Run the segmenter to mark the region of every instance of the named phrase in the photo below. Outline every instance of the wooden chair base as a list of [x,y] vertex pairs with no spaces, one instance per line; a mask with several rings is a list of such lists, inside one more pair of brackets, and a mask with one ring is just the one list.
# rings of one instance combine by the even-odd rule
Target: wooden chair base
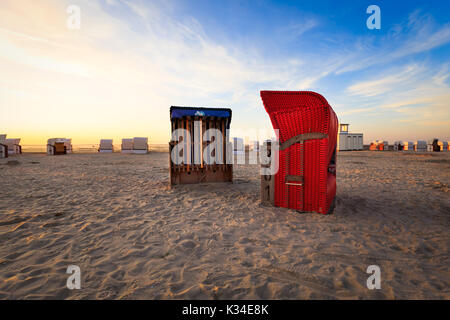
[[233,169],[232,165],[226,165],[225,170],[221,168],[213,169],[215,168],[209,168],[208,170],[205,168],[200,168],[197,170],[183,171],[179,171],[175,168],[176,169],[170,171],[170,185],[185,184],[210,183],[219,182],[232,182],[233,178]]

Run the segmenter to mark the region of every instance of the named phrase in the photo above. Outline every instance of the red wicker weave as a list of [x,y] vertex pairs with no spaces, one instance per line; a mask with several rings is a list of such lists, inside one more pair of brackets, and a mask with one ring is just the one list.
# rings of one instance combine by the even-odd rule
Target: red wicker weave
[[279,150],[279,170],[275,175],[275,206],[284,207],[307,212],[311,211],[325,214],[333,211],[336,192],[336,151],[338,124],[337,116],[324,97],[318,93],[306,91],[261,91],[261,96],[265,108],[269,115],[274,128],[279,130],[278,137],[280,144],[301,134],[314,133],[323,137],[305,140],[293,144],[283,150]]

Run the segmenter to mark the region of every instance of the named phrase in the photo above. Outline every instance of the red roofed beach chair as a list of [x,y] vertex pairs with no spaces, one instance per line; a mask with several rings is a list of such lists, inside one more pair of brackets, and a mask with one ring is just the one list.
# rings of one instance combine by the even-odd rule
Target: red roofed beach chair
[[[274,195],[269,196],[269,200],[274,206],[289,208],[305,212],[332,213],[334,209],[336,190],[336,152],[338,125],[337,116],[324,97],[317,93],[305,91],[261,91],[261,96],[265,108],[270,117],[274,130],[278,129],[279,151],[279,171],[272,177]],[[262,182],[261,187],[265,187],[267,183]],[[265,176],[262,180],[266,181],[270,180]]]

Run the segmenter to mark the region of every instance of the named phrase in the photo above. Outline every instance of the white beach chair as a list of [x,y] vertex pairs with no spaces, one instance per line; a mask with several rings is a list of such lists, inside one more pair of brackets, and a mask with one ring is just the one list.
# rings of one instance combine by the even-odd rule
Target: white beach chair
[[54,146],[55,138],[50,138],[52,139],[48,139],[47,142],[46,151],[47,155],[54,155]]
[[248,157],[248,161],[246,158],[246,163],[251,164],[257,164],[259,159],[260,147],[259,141],[250,141],[248,155],[245,155]]
[[112,153],[113,151],[113,140],[111,139],[103,139],[101,140],[100,141],[99,150],[97,150],[101,153]]
[[244,155],[245,153],[244,139],[235,137],[233,139],[233,154],[236,155]]
[[7,146],[1,143],[0,144],[0,158],[7,158],[8,156],[8,151]]
[[427,141],[427,151],[429,152],[433,152],[433,139],[431,139]]
[[7,135],[5,134],[0,134],[0,158],[4,158],[8,157],[8,148],[5,141]]
[[409,141],[404,141],[403,143],[404,147],[404,151],[413,151],[414,149],[414,143]]
[[404,143],[401,141],[395,141],[394,144],[394,149],[395,151],[399,151],[404,150]]
[[15,138],[13,139],[5,139],[4,145],[6,145],[8,149],[8,155],[20,154],[22,153],[22,149],[20,145],[20,138]]
[[122,139],[121,150],[122,153],[133,153],[133,139]]
[[140,137],[137,137],[133,138],[133,153],[136,154],[147,154],[148,152],[148,138]]
[[418,152],[426,152],[427,150],[427,142],[422,140],[419,140],[414,143],[414,150]]
[[71,140],[73,139],[66,139],[65,138],[64,145],[66,148],[66,152],[69,153],[73,153],[73,150]]
[[428,139],[427,146],[427,151],[432,152],[438,152],[443,151],[443,142],[438,140],[437,138],[429,140]]
[[73,153],[72,148],[71,139],[61,138],[49,138],[47,142],[47,155],[63,154],[61,149],[60,151],[59,149],[61,145],[62,144],[65,148],[65,153]]
[[250,146],[250,150],[252,151],[259,152],[260,150],[260,146],[259,141],[251,141]]
[[448,147],[449,145],[447,141],[438,141],[438,146],[440,147],[440,151],[445,152],[449,151],[448,150]]

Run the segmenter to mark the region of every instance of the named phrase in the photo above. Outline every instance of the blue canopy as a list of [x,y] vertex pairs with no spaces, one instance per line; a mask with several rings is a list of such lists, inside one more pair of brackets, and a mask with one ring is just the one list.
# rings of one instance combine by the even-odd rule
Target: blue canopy
[[170,113],[171,119],[180,118],[187,116],[191,116],[193,117],[197,116],[208,117],[231,118],[231,109],[219,108],[211,108],[181,107],[171,106]]

